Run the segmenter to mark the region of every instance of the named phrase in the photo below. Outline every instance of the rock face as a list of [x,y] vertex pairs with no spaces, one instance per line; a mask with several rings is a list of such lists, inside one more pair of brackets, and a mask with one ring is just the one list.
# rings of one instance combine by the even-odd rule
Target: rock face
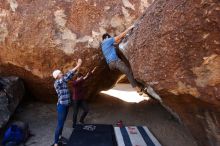
[[9,77],[5,78],[0,78],[0,129],[6,124],[11,116],[14,112],[16,108],[22,99],[25,93],[25,90],[23,82],[17,77]]
[[123,51],[130,63],[135,78],[141,82],[152,85],[163,98],[163,104],[168,107],[174,112],[177,113],[180,119],[190,130],[193,135],[197,140],[199,145],[204,146],[215,146],[220,145],[220,1],[216,0],[205,1],[201,0],[193,1],[195,0],[157,0],[149,7],[129,38]]
[[27,89],[39,100],[44,101],[49,101],[57,98],[52,98],[52,96],[56,96],[53,87],[53,80],[51,74],[53,70],[58,68],[64,71],[66,71],[73,66],[79,57],[83,59],[84,63],[81,72],[85,73],[90,70],[95,66],[100,66],[92,79],[89,84],[91,88],[88,91],[88,96],[91,93],[95,93],[101,89],[108,88],[117,81],[118,73],[110,73],[104,61],[99,47],[102,34],[107,31],[114,35],[122,31],[134,21],[153,0],[143,0],[139,1],[135,0],[113,0],[109,1],[89,0],[51,0],[47,1],[43,0],[34,1],[28,0],[6,0],[0,2],[0,75],[16,75],[22,78],[27,85]]
[[[144,84],[151,84],[161,96],[163,100],[162,104],[178,115],[179,119],[188,127],[200,146],[215,146],[220,145],[220,52],[220,0],[157,0],[149,7],[129,38],[127,46],[122,50],[129,62],[133,71],[135,78]],[[56,96],[53,87],[53,80],[51,76],[52,71],[58,68],[65,71],[74,66],[76,61],[79,57],[83,59],[84,63],[81,72],[85,73],[90,70],[95,66],[99,66],[93,77],[85,83],[85,87],[87,91],[87,95],[91,96],[101,90],[109,88],[117,81],[120,73],[114,72],[109,72],[99,48],[101,36],[104,32],[110,32],[113,36],[122,31],[136,19],[152,1],[148,0],[113,0],[109,1],[89,0],[48,0],[50,1],[40,0],[35,1],[29,0],[6,0],[0,3],[0,75],[15,75],[20,77],[24,80],[28,90],[33,95],[39,100],[44,101],[51,101]]]

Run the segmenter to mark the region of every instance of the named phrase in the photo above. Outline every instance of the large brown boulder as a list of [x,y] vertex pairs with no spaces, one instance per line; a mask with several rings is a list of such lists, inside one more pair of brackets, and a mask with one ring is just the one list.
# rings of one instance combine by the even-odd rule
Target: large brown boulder
[[218,0],[168,0],[157,0],[149,7],[129,38],[127,44],[123,49],[125,55],[129,61],[135,78],[143,83],[152,85],[161,96],[163,100],[162,104],[175,114],[177,114],[179,119],[188,127],[200,146],[215,146],[220,145],[220,1]]
[[28,89],[38,100],[45,101],[50,101],[55,94],[53,87],[53,80],[51,76],[52,71],[58,68],[65,71],[74,66],[77,59],[82,58],[84,62],[81,72],[85,73],[90,70],[95,66],[99,66],[98,71],[96,71],[94,77],[91,78],[86,85],[90,84],[90,89],[88,89],[88,95],[95,93],[100,90],[111,87],[116,82],[118,74],[113,72],[109,72],[99,48],[102,34],[107,31],[114,35],[124,30],[135,20],[152,1],[153,0],[143,0],[139,1],[135,0],[113,0],[109,1],[91,0],[39,0],[35,1],[29,0],[5,0],[0,2],[0,75],[16,75],[24,79]]

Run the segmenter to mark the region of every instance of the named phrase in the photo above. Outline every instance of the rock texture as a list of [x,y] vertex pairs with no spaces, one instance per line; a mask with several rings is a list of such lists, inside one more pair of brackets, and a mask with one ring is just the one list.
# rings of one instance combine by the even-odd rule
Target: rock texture
[[[188,127],[200,146],[215,146],[220,145],[220,53],[220,0],[157,0],[149,7],[135,29],[133,34],[129,37],[127,46],[122,50],[127,58],[133,71],[135,78],[144,84],[149,84],[153,86],[163,99],[163,105],[176,115]],[[16,75],[24,79],[26,85],[29,92],[39,100],[46,101],[56,100],[53,85],[53,80],[51,76],[52,71],[57,68],[66,71],[73,66],[79,57],[83,59],[84,63],[81,72],[85,73],[90,70],[95,66],[99,66],[93,77],[89,79],[85,86],[88,95],[92,96],[92,93],[96,93],[100,90],[110,88],[118,79],[120,73],[114,72],[110,73],[103,59],[99,46],[102,34],[107,31],[114,35],[122,31],[136,19],[152,1],[148,0],[113,0],[109,1],[89,0],[48,0],[50,1],[40,0],[35,1],[29,0],[5,0],[0,3],[0,75]]]
[[150,6],[129,38],[123,51],[130,63],[135,78],[144,83],[152,85],[163,98],[163,104],[171,110],[172,112],[177,113],[180,119],[188,127],[200,146],[215,146],[220,145],[220,1],[216,0],[210,0],[206,1],[202,0],[157,0]]
[[0,129],[7,123],[10,117],[11,117],[15,110],[18,105],[22,99],[25,93],[25,90],[23,82],[17,77],[8,77],[6,78],[0,78]]
[[122,31],[128,26],[142,13],[145,8],[149,6],[152,0],[113,0],[109,1],[91,0],[47,0],[49,1],[41,0],[36,1],[26,0],[5,0],[0,2],[0,75],[16,75],[22,78],[27,85],[27,89],[39,100],[44,101],[51,101],[55,95],[55,92],[53,88],[53,80],[51,76],[52,71],[58,68],[64,71],[66,71],[73,66],[79,57],[83,59],[84,63],[81,72],[85,73],[90,70],[95,66],[100,66],[89,84],[91,88],[88,91],[88,95],[95,93],[99,90],[110,87],[116,82],[118,75],[117,73],[110,73],[104,61],[99,47],[102,34],[107,31],[114,35]]

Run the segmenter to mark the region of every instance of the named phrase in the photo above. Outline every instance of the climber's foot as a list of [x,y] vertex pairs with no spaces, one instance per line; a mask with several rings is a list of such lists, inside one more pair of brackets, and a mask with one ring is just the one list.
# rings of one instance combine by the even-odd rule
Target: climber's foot
[[160,96],[156,93],[152,87],[148,86],[144,88],[143,91],[144,93],[149,95],[149,96],[154,98],[155,99],[160,100],[158,101],[162,102],[162,100]]

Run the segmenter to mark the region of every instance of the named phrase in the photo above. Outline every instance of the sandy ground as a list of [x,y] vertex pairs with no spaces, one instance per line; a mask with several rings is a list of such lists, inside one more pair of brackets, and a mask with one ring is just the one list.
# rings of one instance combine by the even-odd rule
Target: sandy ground
[[[197,146],[194,140],[185,128],[176,121],[158,102],[150,100],[146,101],[142,101],[138,103],[131,103],[120,100],[108,95],[101,94],[89,102],[90,108],[90,112],[88,116],[85,121],[86,123],[115,124],[121,119],[125,125],[146,125],[157,138],[163,146]],[[29,122],[31,131],[35,136],[31,137],[26,144],[28,146],[49,146],[53,143],[55,127],[56,127],[56,104],[32,103],[29,102],[22,105],[13,117],[11,121],[18,120]],[[67,120],[63,131],[63,135],[68,138],[71,134],[72,130],[71,126],[72,124],[72,108],[70,108]]]

